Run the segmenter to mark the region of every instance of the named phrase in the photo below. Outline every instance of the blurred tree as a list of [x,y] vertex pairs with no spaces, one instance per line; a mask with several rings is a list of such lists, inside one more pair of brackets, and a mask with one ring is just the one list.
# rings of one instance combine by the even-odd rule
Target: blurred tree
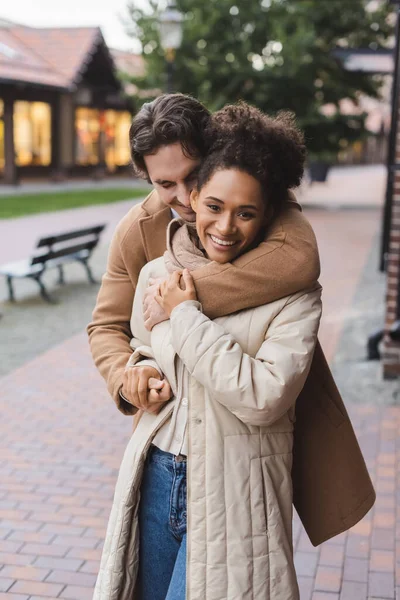
[[[176,0],[176,5],[185,16],[183,42],[176,56],[174,82],[176,90],[194,95],[213,110],[241,98],[269,113],[285,109],[294,111],[301,126],[305,130],[309,152],[323,158],[334,157],[341,147],[363,137],[365,133],[365,114],[340,114],[339,104],[342,99],[349,98],[357,105],[361,93],[378,98],[380,83],[379,78],[364,73],[346,72],[331,53],[337,48],[378,48],[386,45],[393,32],[387,3],[380,0]],[[134,82],[142,89],[165,89],[165,70],[164,55],[159,43],[157,22],[160,8],[166,6],[155,0],[149,0],[147,7],[143,9],[143,0],[130,0],[128,7],[131,20],[129,27],[131,34],[140,40],[146,62],[146,75]],[[320,109],[330,104],[329,116]]]

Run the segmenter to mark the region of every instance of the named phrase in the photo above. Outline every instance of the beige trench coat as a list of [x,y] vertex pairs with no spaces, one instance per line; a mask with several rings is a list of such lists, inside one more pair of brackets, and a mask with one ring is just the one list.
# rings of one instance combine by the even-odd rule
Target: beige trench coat
[[[293,562],[292,539],[292,484],[291,479],[294,409],[295,402],[304,384],[311,364],[321,312],[320,286],[265,305],[211,321],[202,313],[198,302],[185,302],[174,310],[169,321],[160,324],[149,334],[144,327],[142,313],[142,295],[149,277],[165,274],[163,257],[146,265],[140,274],[131,322],[135,360],[154,359],[169,381],[175,394],[182,376],[188,377],[189,401],[188,426],[188,471],[187,600],[299,600],[298,590]],[[147,451],[156,432],[170,415],[174,404],[173,400],[157,416],[143,413],[125,452],[119,475],[104,547],[94,600],[136,600],[134,591],[138,565],[138,508],[141,476]]]

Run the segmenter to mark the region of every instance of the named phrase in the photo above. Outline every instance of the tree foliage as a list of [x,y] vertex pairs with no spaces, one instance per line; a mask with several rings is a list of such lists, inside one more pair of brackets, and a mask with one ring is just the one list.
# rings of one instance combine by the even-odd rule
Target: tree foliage
[[[376,76],[346,71],[331,53],[338,48],[377,48],[385,46],[393,30],[387,3],[375,0],[176,0],[177,7],[185,16],[183,26],[183,43],[176,56],[174,75],[174,86],[177,91],[194,95],[214,111],[227,103],[243,99],[270,113],[285,109],[294,111],[301,127],[305,130],[308,146],[311,152],[336,154],[341,144],[359,139],[365,134],[365,114],[344,115],[339,112],[339,102],[347,97],[357,105],[361,93],[378,98],[380,81]],[[129,0],[130,32],[141,42],[146,63],[146,75],[135,83],[143,89],[165,89],[165,59],[158,37],[158,19],[162,5],[156,0],[150,0],[146,9],[141,8],[142,0]],[[322,113],[321,108],[328,104],[333,106],[330,117]]]

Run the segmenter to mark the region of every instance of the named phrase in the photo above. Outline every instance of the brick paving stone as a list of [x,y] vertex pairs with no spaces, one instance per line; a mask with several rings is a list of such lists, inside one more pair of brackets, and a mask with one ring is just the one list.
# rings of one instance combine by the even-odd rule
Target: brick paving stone
[[[5,592],[7,593],[0,593],[0,600],[28,600],[29,596],[24,594],[25,595],[17,594],[12,594]],[[49,600],[47,597],[46,600]]]
[[383,597],[389,599],[395,599],[395,590],[394,575],[391,573],[386,573],[370,572],[369,577],[369,583],[368,592],[370,596],[375,597]]
[[63,513],[61,511],[56,513],[50,513],[46,512],[34,512],[31,517],[31,518],[40,523],[39,528],[41,527],[43,523],[63,523],[63,524],[71,522],[71,514]]
[[49,545],[41,544],[26,543],[19,552],[22,554],[27,554],[41,556],[49,556],[60,557],[65,556],[71,546],[62,546],[54,544]]
[[46,582],[50,582],[77,585],[75,586],[89,587],[93,589],[96,579],[96,575],[85,573],[60,570],[53,570],[50,575],[47,576]]
[[340,600],[367,600],[367,584],[358,582],[350,582],[344,581],[342,587],[340,595]]
[[318,568],[316,576],[315,585],[315,591],[334,592],[339,592],[341,585],[341,569],[334,567],[329,567],[320,565]]
[[370,571],[387,572],[392,573],[394,570],[394,557],[393,552],[389,551],[381,550],[371,550],[370,567]]
[[321,546],[321,551],[319,560],[319,564],[322,565],[336,567],[341,567],[344,561],[344,546],[331,544],[329,541]]
[[70,535],[72,536],[66,535],[57,535],[53,540],[52,544],[57,545],[68,547],[79,547],[92,549],[96,547],[99,541],[99,538],[88,538],[76,536]]
[[296,572],[299,576],[310,577],[315,577],[318,561],[318,554],[316,553],[305,552],[297,551],[295,554],[295,562]]
[[[12,587],[9,592],[10,594],[16,593],[34,595],[40,595],[46,597],[51,597],[58,596],[64,587],[63,585],[29,581],[17,581]],[[12,596],[11,598],[8,600],[12,600]]]
[[68,558],[76,558],[86,560],[96,560],[100,561],[101,555],[101,549],[95,549],[93,550],[85,548],[73,548],[69,550],[66,556]]
[[[58,558],[46,556],[42,556],[35,559],[34,565],[40,567],[51,569],[56,569],[70,571],[76,571],[80,570],[82,566],[86,564],[83,560],[76,559],[70,558]],[[97,569],[99,563],[96,561]],[[92,571],[86,571],[89,572],[94,572]]]
[[0,564],[7,565],[27,565],[32,564],[35,558],[35,555],[22,554],[10,553],[6,553],[0,552]]
[[381,529],[377,527],[373,529],[371,540],[371,545],[372,549],[381,550],[389,550],[393,552],[395,545],[395,533],[393,530]]
[[366,583],[368,580],[368,569],[369,563],[368,559],[363,559],[348,557],[345,558],[343,578],[345,581]]
[[368,558],[369,554],[369,540],[363,536],[358,535],[350,533],[347,540],[346,551],[346,555],[351,557],[358,558]]
[[60,595],[59,597],[68,600],[92,600],[93,594],[92,589],[86,587],[76,586],[71,586],[66,587]]
[[89,573],[93,574],[97,574],[99,569],[99,561],[86,560],[84,563],[79,569],[79,572]]
[[313,592],[314,582],[314,578],[312,577],[306,577],[298,575],[298,582],[300,595],[300,599],[303,600],[311,600]]
[[0,575],[2,576],[11,578],[16,580],[18,579],[32,581],[44,581],[51,571],[47,569],[42,569],[32,565],[27,566],[6,566],[1,570]]
[[28,542],[46,544],[50,542],[55,537],[54,534],[42,533],[42,531],[38,532],[32,532],[14,531],[8,536],[7,540],[18,542]]
[[22,542],[18,542],[10,540],[11,539],[5,539],[7,540],[2,540],[1,543],[0,547],[2,552],[17,553],[22,546]]
[[52,524],[47,523],[41,528],[41,532],[54,534],[55,535],[81,536],[85,531],[85,527],[78,527],[71,524],[56,524],[52,523]]

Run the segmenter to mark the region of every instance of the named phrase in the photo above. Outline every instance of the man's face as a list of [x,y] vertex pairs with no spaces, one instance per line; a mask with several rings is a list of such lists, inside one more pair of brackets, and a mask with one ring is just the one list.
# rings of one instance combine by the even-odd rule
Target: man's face
[[157,191],[160,198],[164,203],[172,208],[186,221],[194,222],[197,216],[191,208],[190,199],[190,194],[196,183],[201,160],[187,157],[182,150],[180,142],[160,147],[154,154],[146,155],[144,159],[151,182]]

